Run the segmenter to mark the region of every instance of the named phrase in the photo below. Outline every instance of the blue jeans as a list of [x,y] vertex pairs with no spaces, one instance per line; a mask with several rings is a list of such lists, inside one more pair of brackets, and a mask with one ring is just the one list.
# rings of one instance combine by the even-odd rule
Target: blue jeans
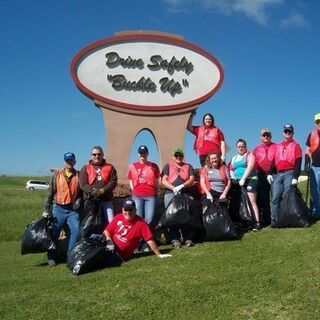
[[[57,245],[58,244],[58,240],[62,227],[67,224],[69,228],[70,232],[69,241],[68,243],[67,256],[74,247],[79,238],[80,233],[79,222],[79,214],[75,211],[72,210],[72,206],[66,206],[54,204],[52,209],[53,221],[53,238]],[[57,254],[57,250],[52,250],[48,252],[48,260],[52,260],[57,261],[58,257]]]
[[272,194],[271,216],[271,223],[276,221],[280,205],[280,201],[281,201],[283,193],[287,192],[290,188],[293,177],[294,171],[292,170],[288,170],[290,171],[280,172],[277,174],[273,174],[273,181],[271,186]]
[[134,196],[131,198],[135,201],[137,210],[136,213],[141,217],[147,221],[148,225],[150,225],[153,220],[155,212],[156,206],[156,197],[154,196],[144,197]]
[[104,214],[105,222],[106,220],[106,225],[107,225],[112,221],[114,216],[113,211],[113,205],[112,201],[105,201],[100,203],[102,213]]
[[312,166],[310,172],[310,182],[311,202],[311,209],[312,215],[316,217],[320,217],[320,199],[319,201],[320,193],[320,167],[318,167]]
[[[170,242],[173,242],[175,240],[179,240],[180,242],[181,235],[184,241],[188,240],[192,240],[193,242],[194,235],[194,231],[189,228],[187,228],[183,226],[175,226],[177,227],[172,227],[168,228],[169,238],[170,238]],[[165,208],[167,207],[172,198],[173,198],[174,194],[173,192],[166,192],[164,196],[164,204]]]

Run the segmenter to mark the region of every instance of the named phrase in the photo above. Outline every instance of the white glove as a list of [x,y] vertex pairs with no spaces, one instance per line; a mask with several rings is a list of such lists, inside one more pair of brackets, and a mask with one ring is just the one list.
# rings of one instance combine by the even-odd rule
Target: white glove
[[169,254],[161,254],[157,256],[162,259],[164,258],[168,258],[173,256]]
[[175,195],[179,193],[184,187],[184,185],[182,184],[180,185],[179,185],[173,188],[173,191]]
[[297,185],[298,184],[298,180],[294,178],[293,178],[291,182],[291,185]]
[[213,202],[213,198],[211,194],[210,193],[206,195],[206,198],[212,202]]
[[245,182],[245,179],[240,179],[239,182],[240,187],[244,186]]
[[267,175],[267,180],[270,185],[271,183],[272,185],[273,179],[272,175]]
[[110,239],[106,241],[106,247],[109,251],[113,251],[115,250],[115,246],[112,240],[110,240]]
[[45,210],[42,214],[43,217],[47,219],[51,218],[52,216],[52,214],[46,211]]

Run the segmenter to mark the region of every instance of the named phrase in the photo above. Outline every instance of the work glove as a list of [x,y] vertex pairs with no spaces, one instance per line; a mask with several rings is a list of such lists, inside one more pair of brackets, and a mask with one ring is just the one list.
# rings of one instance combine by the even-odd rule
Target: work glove
[[182,184],[180,185],[179,185],[173,188],[173,191],[175,195],[179,193],[184,187],[184,185]]
[[240,188],[241,187],[243,187],[245,183],[245,179],[241,178],[239,181]]
[[96,199],[102,196],[105,192],[103,188],[98,189],[94,188],[93,187],[93,192],[92,190],[91,195],[94,196],[92,197]]
[[297,185],[298,184],[298,180],[294,178],[293,178],[291,182],[291,185]]
[[210,193],[206,195],[206,197],[209,201],[213,202],[213,198],[211,194],[212,193]]
[[267,175],[267,180],[270,185],[271,183],[272,185],[273,179],[272,175]]
[[110,239],[109,238],[106,242],[106,246],[107,250],[112,251],[116,250],[115,249],[115,246],[112,240]]
[[310,158],[308,154],[305,154],[305,161],[304,170],[307,174],[308,173],[310,172],[310,168],[311,164]]
[[168,258],[173,256],[169,254],[161,254],[157,256],[162,259],[164,258]]
[[52,214],[46,211],[45,210],[42,214],[42,216],[47,219],[48,219],[52,218]]

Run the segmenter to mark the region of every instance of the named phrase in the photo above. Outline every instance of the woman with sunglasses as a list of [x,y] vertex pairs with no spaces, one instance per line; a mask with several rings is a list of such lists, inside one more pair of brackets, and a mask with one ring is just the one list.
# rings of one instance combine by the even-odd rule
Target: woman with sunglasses
[[94,207],[94,211],[98,212],[100,209],[103,213],[106,224],[110,223],[113,218],[113,191],[117,185],[117,173],[112,164],[106,162],[102,147],[98,146],[94,146],[91,151],[91,159],[88,164],[83,166],[80,172],[79,178],[80,188],[84,191],[85,208],[90,208]]
[[247,144],[245,140],[239,139],[236,144],[237,150],[237,154],[234,156],[229,164],[231,178],[238,182],[239,187],[245,187],[246,191],[247,191],[249,200],[252,206],[255,222],[252,227],[252,231],[256,231],[260,230],[260,225],[259,210],[257,204],[257,187],[258,181],[257,172],[254,154],[247,150]]
[[215,126],[213,114],[207,113],[203,116],[203,125],[199,126],[193,126],[192,124],[193,118],[197,111],[193,111],[190,116],[187,126],[187,130],[196,136],[194,144],[194,149],[198,156],[202,167],[205,165],[207,155],[213,152],[219,153],[221,157],[222,161],[225,161],[226,151],[226,145],[224,136],[222,132],[219,128]]
[[206,165],[199,171],[201,192],[207,199],[213,202],[220,200],[226,199],[228,193],[231,187],[230,173],[227,167],[222,163],[220,155],[217,153],[212,153],[207,156],[206,161]]
[[[180,148],[176,148],[173,152],[173,159],[169,163],[165,165],[162,171],[162,178],[161,182],[165,188],[164,197],[164,202],[165,208],[167,207],[174,195],[180,193],[178,192],[188,193],[188,188],[192,187],[194,183],[195,179],[195,175],[193,167],[189,164],[183,161],[184,157],[184,153]],[[181,234],[187,248],[193,246],[193,231],[189,228],[182,227],[173,227],[168,229],[171,242],[174,248],[181,248],[181,242],[180,240]],[[194,210],[192,204],[191,205],[191,210]]]
[[267,178],[269,183],[271,184],[272,195],[271,214],[271,226],[273,226],[276,222],[281,199],[283,194],[288,191],[291,185],[297,185],[299,176],[301,171],[302,151],[300,145],[293,139],[294,133],[294,127],[290,124],[286,124],[283,128],[283,133],[284,141],[273,145],[270,149],[270,158],[272,162]]

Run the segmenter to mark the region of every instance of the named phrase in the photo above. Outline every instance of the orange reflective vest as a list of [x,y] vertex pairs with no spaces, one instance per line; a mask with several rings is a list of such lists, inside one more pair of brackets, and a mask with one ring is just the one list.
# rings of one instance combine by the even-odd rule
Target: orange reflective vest
[[[105,162],[101,166],[101,170],[100,175],[105,183],[106,185],[109,181],[110,174],[112,170],[112,165]],[[98,174],[97,170],[94,167],[90,162],[86,167],[87,170],[88,180],[89,185],[92,185],[96,178],[97,178]]]
[[[206,186],[209,191],[211,188],[211,186],[208,177],[208,173],[206,168],[201,168],[199,171],[200,179],[203,178]],[[221,165],[219,168],[219,173],[222,180],[225,185],[229,184],[228,183],[228,181],[226,173],[226,167],[225,165]],[[200,184],[200,190],[201,194],[204,194],[205,192],[203,188],[201,186],[201,182]]]
[[317,129],[316,129],[312,131],[310,135],[310,145],[309,149],[310,153],[309,155],[310,157],[312,153],[318,148],[319,144],[319,134]]
[[189,175],[189,171],[190,165],[183,162],[181,167],[178,167],[174,161],[170,161],[169,166],[169,172],[168,181],[172,184],[179,176],[185,181],[189,180],[190,176]]
[[221,150],[220,142],[219,140],[219,136],[218,131],[220,130],[216,127],[211,127],[207,128],[206,126],[200,126],[199,129],[198,134],[194,143],[194,149],[198,154],[198,150],[203,146],[204,142],[204,137],[207,129],[209,132],[208,136],[210,137],[210,142],[215,145],[217,150]]
[[153,187],[156,187],[156,180],[154,172],[152,168],[153,163],[148,161],[147,161],[142,170],[139,173],[135,165],[135,163],[129,165],[129,171],[132,183],[134,188],[139,184],[139,178],[143,178],[144,183],[149,185]]
[[55,197],[56,203],[60,205],[64,205],[72,203],[75,201],[77,196],[79,192],[79,181],[78,176],[77,174],[72,176],[68,183],[64,174],[64,170],[57,170],[55,171],[56,179],[56,190]]

